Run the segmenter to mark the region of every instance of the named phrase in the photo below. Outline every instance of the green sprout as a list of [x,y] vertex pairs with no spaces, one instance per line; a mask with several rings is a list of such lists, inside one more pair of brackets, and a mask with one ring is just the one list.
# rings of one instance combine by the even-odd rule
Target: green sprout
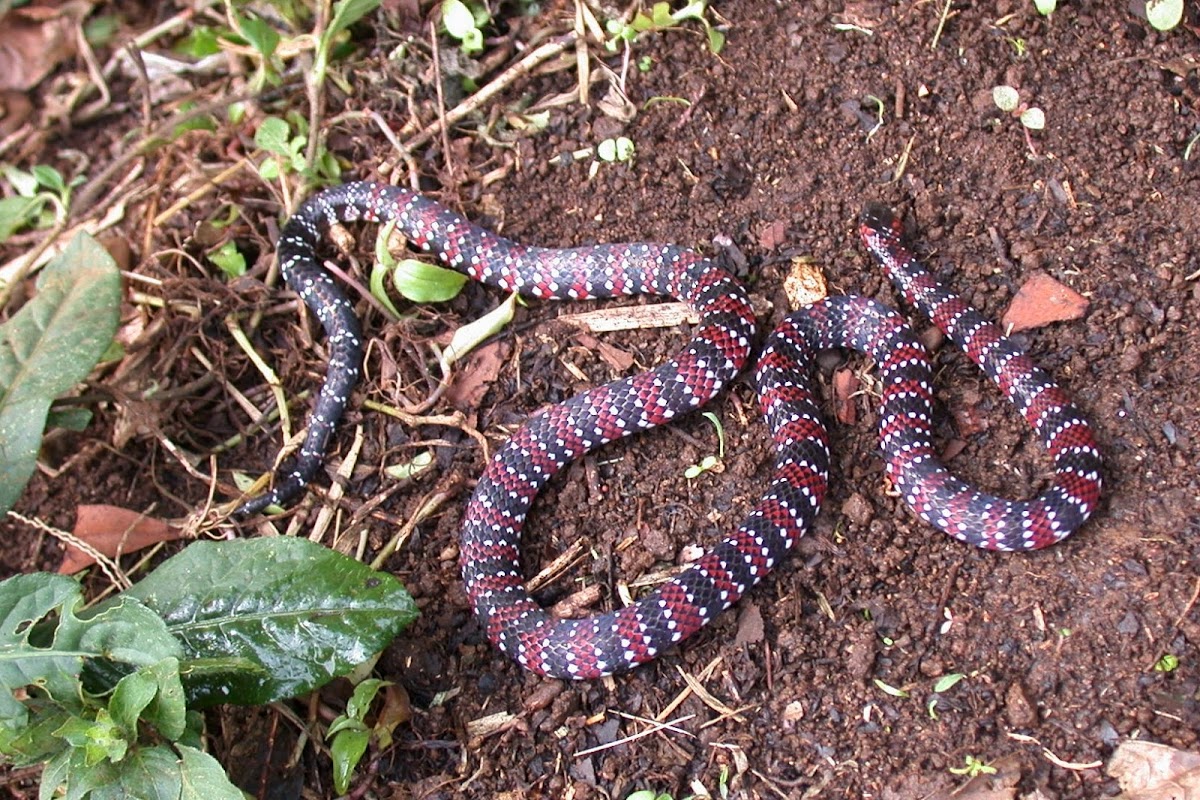
[[15,196],[0,199],[0,243],[4,242],[17,231],[26,227],[47,228],[67,218],[70,201],[71,190],[84,181],[83,176],[78,176],[67,182],[59,171],[49,165],[35,165],[28,172],[9,165],[0,165],[0,172],[15,192]]
[[708,0],[691,0],[683,8],[672,11],[668,2],[655,2],[649,15],[639,10],[631,20],[611,19],[606,22],[605,27],[611,38],[604,44],[609,51],[615,52],[621,44],[630,45],[636,41],[641,33],[662,31],[678,27],[683,22],[690,19],[699,21],[705,28],[709,51],[717,55],[723,48],[725,41],[724,33],[712,25],[705,16]]
[[1145,8],[1147,21],[1156,29],[1160,31],[1169,31],[1178,25],[1182,18],[1184,7],[1184,0],[1146,0]]
[[965,756],[965,766],[956,768],[954,767],[949,768],[949,772],[956,775],[963,775],[969,778],[974,778],[982,774],[987,775],[996,774],[997,770],[995,767],[989,765],[972,755]]
[[372,735],[386,744],[390,744],[392,724],[379,723],[373,728],[364,721],[378,692],[392,684],[379,679],[369,678],[358,684],[346,706],[346,713],[336,718],[330,725],[325,738],[332,739],[330,751],[333,762],[333,780],[336,793],[341,796],[348,792],[350,780],[356,767],[364,754]]
[[1154,669],[1156,672],[1169,673],[1175,670],[1179,665],[1179,658],[1173,654],[1167,653],[1155,662]]
[[723,427],[718,417],[710,412],[702,412],[703,416],[709,420],[716,430],[718,437],[718,456],[709,455],[704,457],[699,463],[691,465],[685,470],[684,475],[688,480],[694,479],[705,472],[718,468],[725,454],[725,440]]
[[632,161],[636,153],[636,148],[632,140],[625,136],[603,139],[597,146],[596,155],[599,160],[609,163],[624,163]]
[[993,87],[992,93],[993,101],[998,108],[1005,113],[1018,118],[1023,128],[1028,147],[1033,156],[1037,157],[1037,152],[1030,135],[1030,131],[1045,129],[1045,114],[1041,108],[1029,106],[1021,100],[1018,90],[1012,86],[1000,85]]
[[1035,7],[1040,14],[1044,16],[1048,16],[1056,10],[1057,0],[1034,0]]
[[475,55],[483,51],[483,36],[481,27],[490,21],[490,15],[486,6],[476,2],[467,3],[462,0],[444,0],[442,7],[442,23],[447,33],[453,38],[459,41],[462,52],[467,55]]
[[340,167],[332,153],[322,148],[312,166],[307,162],[306,151],[308,144],[308,122],[297,113],[288,113],[288,119],[270,116],[261,121],[254,137],[255,144],[270,156],[257,166],[260,176],[270,181],[291,173],[295,173],[314,183],[335,183],[340,177]]

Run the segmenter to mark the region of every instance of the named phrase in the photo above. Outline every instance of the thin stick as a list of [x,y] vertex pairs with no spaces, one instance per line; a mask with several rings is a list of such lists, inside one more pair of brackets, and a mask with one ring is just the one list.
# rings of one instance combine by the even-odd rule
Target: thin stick
[[931,50],[936,50],[946,22],[948,18],[952,0],[946,0],[946,1],[941,13],[936,31],[930,47]]

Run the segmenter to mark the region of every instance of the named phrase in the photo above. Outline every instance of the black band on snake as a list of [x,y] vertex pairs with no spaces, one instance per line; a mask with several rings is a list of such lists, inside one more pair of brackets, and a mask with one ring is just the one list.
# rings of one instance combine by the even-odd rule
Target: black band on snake
[[765,576],[811,526],[826,491],[829,453],[813,377],[816,350],[835,346],[860,350],[876,360],[884,389],[879,424],[888,477],[919,517],[963,542],[994,550],[1033,550],[1058,542],[1080,527],[1099,503],[1101,461],[1090,428],[1062,391],[989,321],[935,281],[902,244],[897,219],[883,206],[869,206],[860,220],[861,239],[907,300],[933,321],[987,373],[1018,408],[1054,459],[1055,482],[1032,501],[1010,501],[988,495],[949,475],[937,459],[931,439],[931,369],[924,349],[898,314],[866,298],[833,297],[790,315],[771,334],[756,367],[757,389],[777,453],[769,488],[740,527],[683,572],[631,606],[585,620],[560,620],[549,616],[525,590],[518,553],[522,525],[535,496],[556,471],[602,444],[660,424],[704,404],[737,375],[749,357],[756,324],[747,295],[734,276],[690,250],[668,245],[637,244],[558,249],[526,247],[490,233],[426,197],[403,189],[365,182],[338,186],[309,199],[286,224],[279,245],[282,274],[324,325],[331,361],[302,446],[292,463],[279,471],[272,492],[246,502],[238,511],[246,515],[295,498],[320,467],[328,439],[360,374],[362,336],[350,303],[316,259],[316,245],[331,223],[392,220],[411,241],[474,279],[535,298],[578,299],[637,294],[669,295],[688,303],[701,319],[690,342],[676,357],[651,371],[589,390],[533,417],[494,454],[466,509],[459,556],[468,595],[491,641],[525,667],[552,677],[590,678],[630,669],[695,633]]

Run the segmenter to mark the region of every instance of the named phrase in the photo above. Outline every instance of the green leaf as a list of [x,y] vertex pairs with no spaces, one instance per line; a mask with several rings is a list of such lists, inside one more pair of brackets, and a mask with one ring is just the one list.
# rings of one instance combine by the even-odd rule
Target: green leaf
[[462,41],[473,31],[477,31],[473,13],[462,0],[444,0],[442,7],[442,21],[447,33],[454,38]]
[[192,26],[186,36],[174,45],[173,50],[177,53],[198,59],[219,53],[221,49],[216,30],[209,26]]
[[944,693],[961,681],[966,676],[961,673],[951,673],[943,676],[936,681],[932,690],[937,693]]
[[1169,673],[1178,668],[1180,661],[1178,657],[1170,653],[1166,653],[1157,660],[1154,666],[1154,670],[1158,672]]
[[52,166],[46,165],[36,165],[31,168],[32,173],[40,185],[52,191],[60,196],[66,192],[67,188],[66,184],[60,172]]
[[234,15],[240,32],[254,49],[266,60],[271,58],[274,54],[280,41],[280,35],[267,23],[257,17],[243,17]]
[[38,188],[38,180],[32,171],[26,171],[10,165],[4,165],[0,167],[0,172],[18,194],[24,197],[31,198],[37,194]]
[[178,658],[170,657],[125,676],[118,683],[109,702],[109,710],[115,720],[129,731],[137,733],[139,719],[152,724],[164,738],[174,741],[183,736],[186,726],[186,706],[184,692],[180,677]]
[[102,606],[98,606],[81,613],[79,617],[64,618],[59,627],[59,635],[77,640],[80,649],[90,657],[141,667],[146,667],[167,658],[177,658],[183,654],[182,648],[161,618],[136,597],[123,593]]
[[75,608],[82,602],[82,593],[78,584],[70,578],[42,573],[15,576],[0,583],[0,722],[24,724],[27,712],[13,697],[13,691],[32,685],[41,686],[56,702],[77,707],[79,699],[77,685],[83,655],[63,641],[49,619],[54,614],[64,620],[71,617]]
[[262,120],[255,134],[254,140],[257,146],[264,150],[281,156],[290,157],[291,153],[289,146],[290,129],[287,123],[281,118],[271,116]]
[[140,600],[163,618],[190,658],[240,658],[257,665],[257,669],[232,669],[222,674],[190,675],[182,668],[189,695],[202,703],[231,702],[255,705],[307,692],[346,672],[385,646],[417,616],[415,605],[394,576],[374,571],[359,562],[304,539],[279,538],[193,543],[124,593]]
[[181,756],[180,769],[182,788],[178,800],[245,800],[245,795],[231,782],[217,760],[200,749],[177,744],[177,749]]
[[14,233],[30,224],[37,219],[47,200],[42,197],[34,197],[14,196],[0,199],[0,243],[7,241]]
[[1034,0],[1035,7],[1040,14],[1044,15],[1048,15],[1055,11],[1056,7],[1056,0]]
[[72,747],[82,752],[85,766],[91,768],[104,761],[119,762],[127,755],[130,743],[127,732],[113,720],[107,709],[97,709],[95,720],[89,720],[78,717],[71,717],[53,734],[62,739]]
[[1153,27],[1160,31],[1169,31],[1178,25],[1182,18],[1184,7],[1184,0],[1146,0],[1146,13],[1147,19]]
[[0,753],[11,766],[25,766],[44,762],[64,749],[64,742],[53,734],[74,716],[68,711],[56,708],[46,701],[27,701],[35,712],[25,724],[0,726]]
[[893,697],[900,698],[907,698],[911,695],[906,691],[892,686],[879,679],[873,679],[874,684],[885,693]]
[[207,254],[208,260],[218,267],[229,279],[234,279],[246,274],[246,264],[245,257],[238,251],[236,243],[232,240],[227,241]]
[[1020,122],[1027,128],[1031,130],[1042,130],[1045,126],[1045,116],[1043,110],[1037,107],[1030,107],[1021,113],[1020,118]]
[[386,290],[385,280],[391,270],[387,265],[376,261],[372,267],[369,279],[369,289],[373,297],[381,303],[390,313],[394,319],[399,319],[401,315],[392,302]]
[[331,21],[323,39],[330,40],[380,6],[382,0],[339,0],[334,6]]
[[428,303],[448,301],[458,295],[468,278],[461,273],[414,259],[403,259],[397,262],[392,272],[393,284],[402,296],[416,303]]
[[0,441],[5,443],[0,450],[0,513],[12,507],[35,467],[40,440],[51,401],[87,376],[112,339],[118,325],[121,290],[119,270],[106,250],[85,234],[80,234],[43,270],[37,295],[0,328]]
[[488,313],[456,330],[443,354],[443,361],[448,368],[461,359],[489,337],[496,334],[511,322],[514,316],[518,296],[514,293]]
[[183,788],[180,763],[174,752],[165,746],[137,748],[118,765],[114,779],[108,786],[101,787],[104,791],[92,791],[91,800],[123,800],[127,798],[138,798],[142,800],[177,800],[181,795]]
[[706,31],[709,49],[714,55],[720,54],[724,47],[726,39],[725,34],[720,30],[711,26],[706,26]]
[[343,795],[348,791],[351,778],[355,769],[365,752],[369,741],[370,735],[369,731],[343,730],[335,736],[330,748],[334,768],[333,777],[335,792],[339,795]]
[[1013,87],[1005,85],[1000,85],[993,88],[992,92],[994,104],[1001,110],[1007,113],[1014,111],[1019,106],[1019,92]]

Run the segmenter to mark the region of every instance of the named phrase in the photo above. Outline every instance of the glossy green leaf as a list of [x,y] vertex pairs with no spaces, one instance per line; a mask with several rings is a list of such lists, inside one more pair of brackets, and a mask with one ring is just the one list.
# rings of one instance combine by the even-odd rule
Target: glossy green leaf
[[236,658],[257,665],[258,669],[232,669],[198,676],[183,670],[184,684],[193,700],[205,704],[218,702],[263,703],[306,692],[349,670],[385,646],[416,617],[416,607],[395,577],[372,570],[359,562],[304,539],[278,538],[195,543],[169,560],[125,593],[142,601],[164,619],[173,635],[182,642],[187,659]]
[[80,234],[43,270],[36,295],[0,328],[0,443],[0,513],[12,506],[34,469],[50,402],[86,377],[110,343],[118,325],[121,290],[119,270],[106,250],[85,234]]
[[340,795],[345,794],[348,790],[354,770],[364,754],[369,743],[370,733],[365,730],[343,730],[336,735],[330,747],[334,770],[333,777],[335,792]]
[[457,296],[468,279],[465,275],[455,271],[414,259],[403,259],[397,262],[392,272],[393,283],[399,293],[413,302],[422,303],[445,302]]

